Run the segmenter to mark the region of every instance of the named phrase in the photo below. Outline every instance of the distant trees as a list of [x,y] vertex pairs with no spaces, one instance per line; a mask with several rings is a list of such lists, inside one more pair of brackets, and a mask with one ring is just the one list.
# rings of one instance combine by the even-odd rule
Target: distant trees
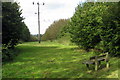
[[50,41],[57,39],[59,36],[63,27],[66,25],[68,20],[66,19],[61,19],[57,21],[56,20],[53,24],[52,23],[46,31],[44,35],[43,33],[42,40],[52,40]]
[[30,37],[30,33],[27,27],[23,21],[24,19],[22,16],[21,18],[22,10],[18,9],[21,7],[16,3],[5,2],[7,3],[2,3],[2,15],[3,13],[2,18],[2,43],[4,48],[14,48],[14,46],[18,44],[19,40],[22,39],[24,41],[28,41]]
[[34,42],[32,41],[38,41],[38,35],[30,35],[30,41]]
[[89,3],[85,3],[81,5],[79,5],[77,6],[76,11],[72,18],[71,19],[69,28],[69,32],[71,35],[72,40],[71,41],[77,44],[77,45],[82,47],[87,50],[91,48],[94,48],[98,43],[102,45],[101,47],[102,47],[105,52],[108,52],[112,54],[117,55],[120,53],[120,21],[120,2],[118,3],[102,3],[98,2],[94,3],[90,2],[91,3],[87,2]]

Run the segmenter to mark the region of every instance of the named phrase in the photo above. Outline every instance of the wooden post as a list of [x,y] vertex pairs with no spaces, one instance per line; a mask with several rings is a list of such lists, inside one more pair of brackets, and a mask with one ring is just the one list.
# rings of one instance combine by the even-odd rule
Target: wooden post
[[98,66],[97,55],[95,58],[95,71],[97,71],[98,70]]
[[109,59],[108,53],[107,51],[106,56],[106,60],[105,58],[106,62],[106,68],[109,68],[109,61],[108,57]]

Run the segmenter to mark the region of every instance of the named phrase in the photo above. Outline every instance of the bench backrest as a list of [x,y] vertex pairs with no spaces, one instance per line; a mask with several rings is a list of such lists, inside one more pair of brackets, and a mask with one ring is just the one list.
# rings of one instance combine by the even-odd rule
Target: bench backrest
[[90,60],[94,60],[93,59],[105,57],[107,60],[108,56],[108,52],[106,53],[105,54],[96,56],[90,57]]

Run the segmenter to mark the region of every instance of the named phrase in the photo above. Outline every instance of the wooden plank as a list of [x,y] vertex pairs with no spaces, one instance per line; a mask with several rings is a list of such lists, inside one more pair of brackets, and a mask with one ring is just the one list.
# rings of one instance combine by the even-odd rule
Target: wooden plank
[[83,64],[94,64],[96,62],[92,61],[87,61],[83,62]]
[[105,58],[98,58],[97,61],[105,61]]

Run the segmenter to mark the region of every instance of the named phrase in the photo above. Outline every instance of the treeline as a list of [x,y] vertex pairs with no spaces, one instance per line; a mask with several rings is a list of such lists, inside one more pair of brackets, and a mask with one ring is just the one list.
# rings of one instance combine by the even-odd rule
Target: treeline
[[120,2],[93,2],[86,2],[88,3],[81,4],[77,6],[75,10],[76,10],[73,16],[70,21],[68,28],[69,28],[69,31],[68,31],[71,35],[72,40],[71,41],[75,43],[79,46],[83,48],[84,49],[88,50],[92,48],[94,48],[99,45],[99,47],[98,48],[103,50],[104,52],[108,52],[113,55],[120,55]]
[[38,41],[38,35],[31,35],[30,37],[30,41],[33,42]]
[[54,23],[50,25],[48,29],[46,31],[44,35],[43,33],[42,40],[44,41],[48,40],[52,41],[57,39],[61,37],[61,33],[63,28],[67,25],[68,21],[68,19],[61,19],[57,21],[54,21]]
[[16,3],[7,2],[3,2],[5,3],[2,3],[2,47],[3,57],[2,55],[3,61],[7,60],[12,59],[12,58],[15,54],[13,53],[16,51],[12,51],[19,42],[20,41],[29,41],[30,37],[30,33],[28,28],[24,22],[23,20],[25,19],[20,15],[22,14],[22,10],[20,10],[20,5],[19,7],[18,3],[14,2]]

